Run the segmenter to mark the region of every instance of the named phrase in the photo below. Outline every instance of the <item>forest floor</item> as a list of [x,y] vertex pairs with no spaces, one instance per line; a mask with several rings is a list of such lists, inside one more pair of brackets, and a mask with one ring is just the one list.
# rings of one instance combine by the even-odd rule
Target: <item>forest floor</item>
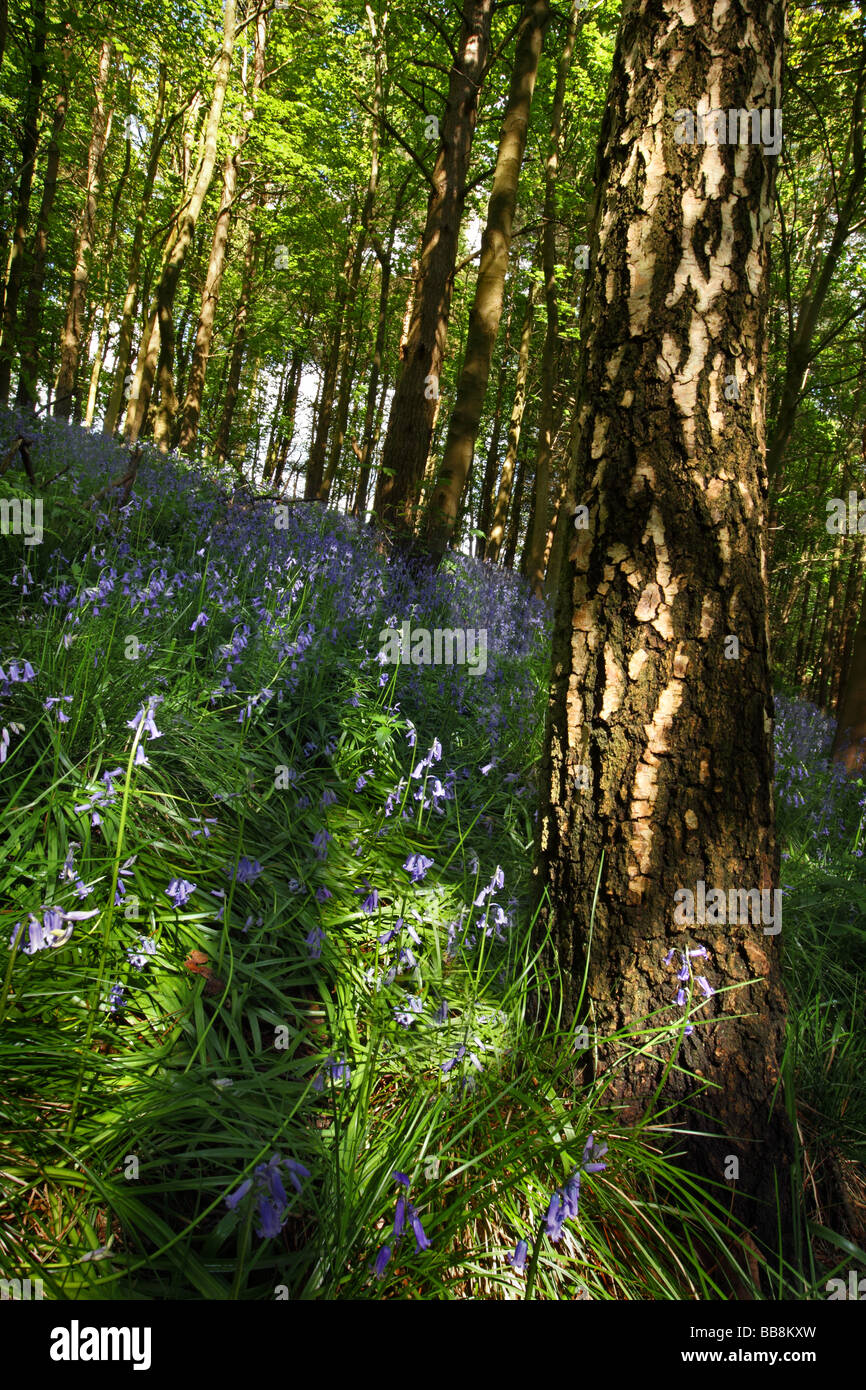
[[[3,800],[1,1023],[2,1108],[0,1246],[6,1277],[40,1275],[53,1298],[628,1298],[825,1297],[825,1281],[863,1254],[866,1111],[864,784],[847,781],[827,760],[831,723],[816,709],[785,695],[778,700],[777,761],[791,1054],[800,1128],[801,1214],[797,1268],[773,1279],[724,1223],[725,1194],[701,1190],[669,1162],[676,1140],[661,1121],[625,1130],[605,1111],[603,1093],[577,1085],[575,1034],[526,1016],[538,981],[529,896],[537,766],[546,700],[550,615],[515,576],[455,555],[422,581],[379,553],[366,529],[320,507],[253,505],[181,460],[144,455],[127,505],[106,484],[126,473],[128,454],[97,435],[51,422],[34,430],[29,452],[43,501],[42,538],[4,534],[0,638],[0,794]],[[383,661],[383,631],[465,629],[486,633],[486,669]],[[27,497],[23,473],[0,477],[0,498]],[[9,416],[0,422],[0,458],[13,437]]]

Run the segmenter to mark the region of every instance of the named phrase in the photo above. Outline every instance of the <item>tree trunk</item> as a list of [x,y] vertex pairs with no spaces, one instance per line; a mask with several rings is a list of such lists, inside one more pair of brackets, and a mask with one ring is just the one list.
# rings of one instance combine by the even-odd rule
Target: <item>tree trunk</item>
[[224,269],[237,184],[239,162],[249,135],[259,91],[264,80],[264,60],[267,25],[266,17],[260,6],[257,20],[254,71],[247,105],[242,122],[233,134],[223,165],[222,192],[213,235],[186,394],[180,423],[179,448],[188,455],[194,448],[198,433],[207,366],[211,349],[215,319]]
[[360,467],[357,486],[351,511],[353,516],[365,516],[374,441],[374,426],[379,380],[387,333],[387,311],[391,277],[393,244],[397,228],[397,211],[390,227],[387,249],[380,258],[380,287],[377,316],[377,327],[366,397],[362,441],[358,455]]
[[513,570],[519,536],[522,501],[525,486],[526,468],[526,455],[525,450],[521,456],[518,467],[513,500],[510,512],[507,542],[503,555],[503,565],[506,569]]
[[483,559],[494,512],[494,492],[497,476],[497,467],[503,420],[502,409],[505,384],[508,372],[508,358],[510,351],[510,338],[515,286],[517,277],[516,272],[512,274],[501,364],[498,372],[496,394],[490,441],[486,457],[478,515],[477,530],[480,534],[475,537],[475,554],[477,559]]
[[48,234],[57,188],[60,157],[60,140],[68,113],[69,93],[67,63],[72,51],[74,35],[68,25],[61,53],[58,91],[56,96],[48,149],[42,196],[35,235],[31,268],[18,338],[20,357],[19,375],[15,403],[23,407],[35,405],[36,400],[42,306],[47,258]]
[[2,326],[0,334],[0,406],[6,406],[9,399],[12,365],[15,349],[15,331],[18,302],[22,280],[26,233],[38,139],[38,118],[43,81],[46,38],[46,17],[45,0],[33,0],[33,44],[29,82],[23,102],[21,134],[19,140],[21,167],[17,193],[11,255],[6,279]]
[[468,478],[483,407],[502,308],[520,171],[527,137],[531,105],[550,7],[549,0],[527,0],[521,33],[516,46],[508,98],[502,126],[472,309],[470,315],[466,349],[449,426],[438,483],[428,513],[427,534],[432,553],[441,555],[451,539],[465,483]]
[[851,114],[852,149],[852,167],[847,189],[837,206],[831,239],[824,258],[800,304],[795,328],[788,346],[786,369],[780,401],[767,453],[769,475],[776,494],[780,486],[782,465],[801,400],[807,373],[819,350],[813,347],[813,338],[827,294],[836,281],[839,262],[855,221],[859,219],[866,169],[863,138],[863,109],[866,80],[866,59],[862,59],[855,86],[853,110]]
[[526,400],[534,310],[538,288],[533,280],[528,293],[521,336],[515,392],[508,434],[508,442],[493,519],[487,541],[485,558],[494,563],[498,560],[505,533],[505,528],[510,502]]
[[494,0],[466,0],[456,60],[450,68],[448,96],[424,229],[403,370],[394,393],[382,455],[373,511],[384,525],[397,528],[405,537],[412,532],[417,490],[424,473],[433,429],[447,330],[461,221],[466,193],[466,180],[477,116],[478,100],[487,65]]
[[[694,1169],[717,1182],[732,1179],[730,1156],[738,1161],[731,1208],[767,1246],[776,1245],[777,1220],[790,1257],[792,1127],[779,1093],[786,1016],[774,915],[762,902],[764,929],[735,898],[735,924],[687,925],[688,889],[701,912],[701,890],[776,890],[779,879],[773,800],[772,702],[767,621],[765,411],[768,265],[776,163],[760,145],[682,144],[684,109],[779,109],[785,0],[723,10],[712,0],[665,0],[664,4],[624,6],[598,153],[590,264],[581,322],[577,454],[578,502],[587,509],[561,572],[538,832],[539,943],[551,932],[567,1020],[584,1017],[591,1037],[589,1066],[603,1073],[626,1124],[655,1112],[657,1089],[683,1122],[682,1141]],[[718,991],[705,1000],[686,970],[685,996],[695,1009],[693,1034],[684,1038],[668,951],[708,948],[693,971]],[[672,1035],[612,1038],[620,1030],[639,1030],[657,1009]],[[739,399],[725,396],[725,376],[736,371]]]
[[535,474],[535,496],[532,528],[528,538],[524,569],[535,594],[540,597],[543,590],[548,533],[550,477],[554,422],[554,394],[559,343],[559,323],[556,278],[556,230],[557,212],[556,183],[558,174],[566,84],[572,61],[582,0],[572,0],[565,41],[559,60],[551,119],[548,153],[545,174],[544,222],[542,238],[542,258],[547,322],[541,369],[541,394]]
[[230,453],[232,423],[238,396],[240,378],[246,347],[246,327],[260,234],[252,227],[248,236],[242,275],[241,295],[235,317],[235,331],[224,404],[214,450],[215,460],[221,466]]
[[843,765],[850,776],[860,776],[866,769],[866,589],[864,589],[857,626],[854,633],[851,658],[846,680],[839,702],[839,711],[832,749],[832,757],[834,761]]
[[160,61],[159,78],[156,107],[143,189],[136,216],[127,275],[127,287],[121,317],[118,339],[117,355],[112,386],[102,426],[104,435],[112,435],[115,431],[123,403],[127,373],[130,363],[136,310],[138,302],[138,283],[144,240],[145,222],[152,195],[165,134],[162,129],[166,95],[167,69],[165,61]]
[[[214,172],[217,152],[217,140],[230,72],[235,33],[236,0],[226,0],[222,48],[217,66],[213,92],[206,126],[203,157],[191,196],[180,215],[177,235],[165,261],[156,290],[156,310],[160,333],[160,346],[156,372],[156,382],[159,393],[159,406],[155,416],[154,439],[161,451],[168,452],[177,405],[173,381],[174,347],[173,305],[179,279]],[[154,381],[146,361],[141,388],[148,402],[153,391]]]
[[91,256],[96,234],[96,212],[109,126],[104,102],[110,71],[113,49],[110,39],[104,39],[101,44],[91,124],[91,138],[88,153],[87,180],[85,203],[76,237],[75,261],[61,342],[61,357],[53,410],[54,417],[68,420],[73,412],[79,367]]
[[118,232],[120,208],[131,165],[131,137],[127,136],[124,165],[113,196],[110,226],[102,258],[103,264],[102,284],[103,296],[98,343],[92,366],[85,418],[85,425],[90,427],[94,416],[100,376],[107,348],[107,344],[110,339],[111,298],[110,269]]
[[350,229],[350,237],[335,298],[335,319],[327,356],[324,362],[319,411],[313,435],[307,467],[304,496],[306,500],[317,499],[323,484],[327,444],[330,431],[340,357],[345,309],[350,295],[350,279],[355,277],[355,268],[360,272],[363,232],[353,245]]

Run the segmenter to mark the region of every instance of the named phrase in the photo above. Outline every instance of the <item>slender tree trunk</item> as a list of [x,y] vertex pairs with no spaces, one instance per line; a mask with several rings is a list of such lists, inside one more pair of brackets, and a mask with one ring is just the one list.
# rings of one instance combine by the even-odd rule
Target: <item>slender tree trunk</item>
[[0,333],[0,406],[6,406],[9,399],[12,366],[15,350],[15,327],[23,270],[26,234],[38,140],[38,119],[43,82],[46,39],[46,17],[45,0],[33,0],[33,46],[28,87],[23,102],[21,130],[19,141],[21,164],[16,201],[11,254],[5,285],[2,326]]
[[235,333],[224,403],[214,451],[217,464],[221,465],[229,455],[230,451],[232,423],[237,402],[241,372],[246,349],[246,330],[251,292],[255,271],[260,233],[251,227],[247,242],[242,275],[241,295],[235,317]]
[[466,0],[456,60],[450,68],[448,96],[426,217],[403,369],[394,392],[382,456],[373,510],[384,525],[397,528],[405,537],[412,532],[417,490],[425,471],[433,429],[452,293],[460,227],[466,193],[467,173],[477,117],[478,100],[487,65],[494,0]]
[[508,434],[508,440],[496,504],[485,553],[486,559],[494,563],[498,560],[504,537],[526,403],[532,333],[537,289],[534,281],[528,291],[521,336],[515,392]]
[[[159,401],[154,424],[154,440],[162,452],[168,451],[177,405],[173,377],[175,343],[173,319],[174,300],[181,273],[213,175],[217,157],[217,140],[230,72],[235,33],[236,0],[226,0],[222,48],[217,68],[205,133],[203,157],[192,192],[179,218],[177,235],[165,261],[156,290],[156,308],[160,334],[160,345],[156,373]],[[148,403],[155,383],[146,361],[141,390]]]
[[809,631],[809,602],[812,595],[813,582],[811,575],[807,573],[803,593],[803,600],[798,627],[798,638],[792,666],[792,680],[802,691],[804,682],[804,670],[807,635]]
[[526,469],[526,451],[521,454],[517,472],[513,501],[510,513],[507,541],[503,555],[503,566],[510,570],[514,569],[514,564],[519,536],[522,503],[525,485]]
[[323,365],[323,377],[320,398],[320,407],[312,440],[307,467],[304,498],[309,501],[317,498],[323,485],[327,444],[330,431],[340,357],[345,307],[350,295],[350,279],[354,277],[355,265],[360,272],[360,256],[361,236],[352,246],[351,233],[337,289],[335,304],[335,319],[327,356]]
[[524,569],[535,594],[540,597],[543,591],[545,555],[547,549],[551,460],[554,428],[554,400],[559,342],[559,322],[556,279],[556,234],[557,208],[556,187],[562,138],[562,122],[567,80],[572,61],[582,0],[572,0],[565,40],[559,60],[551,119],[548,153],[545,172],[544,224],[542,238],[542,256],[547,324],[541,367],[541,396],[535,474],[535,494],[532,529],[529,534]]
[[379,379],[387,332],[387,311],[390,288],[393,244],[397,228],[397,216],[396,211],[390,230],[387,249],[380,259],[380,287],[378,304],[376,333],[367,391],[360,453],[357,449],[360,467],[357,486],[352,507],[352,516],[365,516],[374,442],[374,425]]
[[[552,936],[565,1019],[587,1018],[589,1068],[605,1075],[611,1102],[622,1101],[624,1124],[656,1110],[656,1092],[685,1121],[681,1139],[693,1169],[719,1183],[731,1182],[731,1208],[763,1242],[791,1256],[791,1128],[779,1086],[784,1048],[785,1006],[774,912],[743,908],[741,893],[777,889],[766,561],[765,373],[769,248],[776,163],[760,145],[680,144],[682,112],[699,108],[779,109],[785,17],[784,0],[722,10],[711,0],[624,6],[597,158],[589,272],[581,322],[577,463],[582,512],[559,587],[538,835],[539,944]],[[712,921],[689,926],[687,912],[705,888],[735,897],[733,925],[711,907]],[[686,957],[683,1005],[694,1009],[693,1033],[684,1039],[669,951],[701,948],[704,959]],[[630,1034],[631,1050],[613,1037],[621,1030],[639,1030],[658,1009],[669,1036]],[[724,377],[736,371],[740,398],[727,400]],[[717,991],[705,999],[698,975]]]
[[825,298],[836,280],[839,263],[854,222],[859,218],[866,172],[866,156],[864,152],[863,109],[866,80],[866,59],[861,59],[855,86],[853,109],[851,116],[852,146],[852,166],[847,188],[838,205],[830,243],[810,290],[800,303],[795,329],[788,347],[786,369],[780,402],[768,448],[768,472],[776,494],[780,485],[782,464],[801,400],[807,373],[816,355],[813,339]]
[[55,100],[40,209],[36,227],[31,268],[18,338],[20,360],[16,404],[20,406],[34,406],[37,398],[37,376],[42,307],[47,258],[48,234],[57,188],[60,157],[60,140],[68,113],[69,91],[67,64],[72,51],[73,37],[72,27],[68,25],[61,53],[58,91]]
[[138,303],[138,285],[146,219],[153,191],[164,137],[162,127],[165,108],[167,77],[167,66],[164,60],[159,65],[158,93],[143,189],[136,216],[127,275],[127,286],[119,328],[117,354],[112,385],[102,427],[104,435],[112,435],[115,431],[123,403],[127,373],[130,363],[136,310]]
[[61,342],[61,357],[53,410],[54,417],[68,420],[72,414],[75,399],[83,333],[83,323],[87,299],[90,264],[96,233],[96,212],[109,126],[105,108],[105,96],[110,72],[113,49],[110,39],[102,39],[95,90],[95,102],[92,115],[85,202],[76,237],[75,261]]
[[531,106],[546,25],[550,15],[550,0],[526,0],[521,33],[516,46],[508,98],[502,126],[472,310],[470,316],[466,350],[448,430],[438,484],[431,502],[426,530],[432,554],[441,555],[450,541],[474,451],[502,309],[520,171],[527,137]]
[[199,427],[207,366],[211,350],[215,320],[225,263],[237,186],[239,161],[249,136],[258,95],[264,79],[265,44],[267,33],[266,15],[260,7],[257,19],[253,78],[250,85],[249,100],[242,123],[233,134],[223,165],[222,190],[203,292],[187,389],[180,422],[179,448],[188,455],[194,449]]
[[850,776],[862,775],[866,766],[866,589],[863,589],[859,617],[853,638],[851,660],[844,687],[839,700],[839,711],[832,749],[833,760],[843,765]]
[[127,136],[124,164],[113,196],[110,225],[102,259],[103,263],[102,286],[104,296],[101,310],[98,343],[93,362],[84,424],[90,427],[95,411],[100,376],[111,332],[110,328],[111,304],[110,269],[118,233],[120,208],[131,167],[131,137]]
[[494,490],[496,485],[499,454],[503,420],[502,410],[505,385],[508,372],[508,361],[515,287],[517,276],[514,272],[511,277],[511,285],[502,356],[497,376],[496,394],[490,441],[486,456],[479,507],[477,529],[480,534],[475,537],[475,558],[483,559],[492,522],[495,500]]

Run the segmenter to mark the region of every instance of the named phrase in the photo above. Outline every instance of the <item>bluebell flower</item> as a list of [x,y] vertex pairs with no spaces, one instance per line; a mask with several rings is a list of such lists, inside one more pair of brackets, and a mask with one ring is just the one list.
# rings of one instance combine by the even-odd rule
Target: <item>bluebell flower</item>
[[183,879],[175,879],[170,881],[165,893],[176,908],[180,908],[186,904],[197,885]]
[[433,864],[435,860],[416,852],[408,857],[403,866],[405,870],[409,873],[411,881],[415,883],[423,880],[428,870]]
[[428,1248],[430,1248],[431,1244],[423,1229],[418,1212],[414,1205],[410,1204],[408,1207],[408,1216],[414,1233],[416,1238],[416,1253],[419,1253]]
[[319,960],[321,957],[323,944],[326,939],[326,934],[322,928],[318,926],[314,926],[306,936],[305,941],[311,960]]
[[565,1217],[561,1197],[558,1191],[551,1196],[547,1212],[544,1219],[544,1230],[553,1243],[558,1243],[563,1233]]
[[509,1262],[516,1273],[523,1273],[525,1269],[528,1252],[528,1246],[525,1240],[520,1239],[517,1242],[514,1253],[506,1257],[507,1261]]
[[386,1267],[391,1257],[391,1249],[387,1246],[383,1246],[379,1251],[376,1258],[374,1266],[374,1270],[376,1278],[381,1279],[384,1275]]

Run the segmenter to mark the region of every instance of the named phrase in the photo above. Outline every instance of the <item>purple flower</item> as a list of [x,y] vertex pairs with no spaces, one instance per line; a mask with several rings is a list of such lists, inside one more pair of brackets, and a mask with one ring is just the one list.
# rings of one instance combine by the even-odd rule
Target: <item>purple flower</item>
[[414,883],[421,881],[425,877],[427,870],[433,865],[434,860],[416,852],[408,857],[403,866],[405,870],[409,873],[411,881]]
[[408,1209],[408,1214],[409,1220],[416,1238],[416,1254],[430,1247],[431,1243],[423,1229],[418,1212],[414,1205],[409,1204]]
[[368,896],[362,904],[362,910],[365,914],[369,915],[375,912],[378,908],[379,899],[377,890],[373,888]]
[[408,1189],[410,1186],[410,1178],[403,1172],[396,1170],[392,1172],[392,1177],[394,1181]]
[[197,885],[183,879],[173,879],[169,884],[165,892],[176,908],[180,908],[186,904]]
[[254,882],[263,872],[262,867],[258,860],[253,861],[242,855],[235,870],[231,866],[227,866],[225,871],[230,878],[234,878],[236,882],[241,883]]
[[323,944],[326,938],[326,933],[319,926],[315,926],[310,931],[305,939],[305,943],[308,949],[311,960],[319,960],[321,957]]
[[585,1145],[580,1166],[586,1174],[590,1174],[605,1170],[607,1165],[600,1161],[608,1151],[607,1143],[597,1145],[593,1133],[590,1133]]
[[194,632],[208,623],[209,619],[207,613],[201,611],[190,626],[189,630]]
[[112,988],[109,995],[109,1010],[114,1014],[121,1012],[125,1006],[124,999],[124,989],[118,981]]
[[148,957],[154,955],[157,949],[157,943],[153,938],[139,937],[140,947],[140,951],[134,951],[131,949],[127,949],[127,956],[133,967],[139,970],[143,969],[147,962]]
[[565,1218],[561,1196],[558,1191],[552,1195],[544,1221],[544,1230],[553,1243],[558,1243],[562,1236]]
[[333,838],[327,829],[322,829],[317,832],[312,841],[312,845],[316,852],[316,858],[323,860],[327,857],[328,847]]
[[394,1239],[399,1239],[403,1232],[405,1224],[406,1206],[406,1196],[401,1192],[397,1200],[393,1228]]
[[379,1251],[376,1258],[374,1266],[375,1278],[382,1279],[384,1275],[386,1267],[391,1257],[391,1249],[387,1246],[383,1246]]
[[527,1241],[520,1239],[517,1243],[514,1253],[505,1257],[516,1273],[523,1273],[525,1269],[528,1252]]
[[298,1194],[302,1193],[301,1177],[309,1177],[309,1172],[303,1165],[292,1159],[283,1160],[276,1154],[265,1164],[258,1164],[251,1179],[246,1179],[235,1192],[227,1195],[225,1201],[229,1210],[234,1210],[242,1199],[253,1189],[257,1200],[259,1220],[258,1235],[262,1238],[271,1238],[279,1234],[285,1223],[285,1214],[289,1201],[280,1170],[285,1169],[289,1181]]

